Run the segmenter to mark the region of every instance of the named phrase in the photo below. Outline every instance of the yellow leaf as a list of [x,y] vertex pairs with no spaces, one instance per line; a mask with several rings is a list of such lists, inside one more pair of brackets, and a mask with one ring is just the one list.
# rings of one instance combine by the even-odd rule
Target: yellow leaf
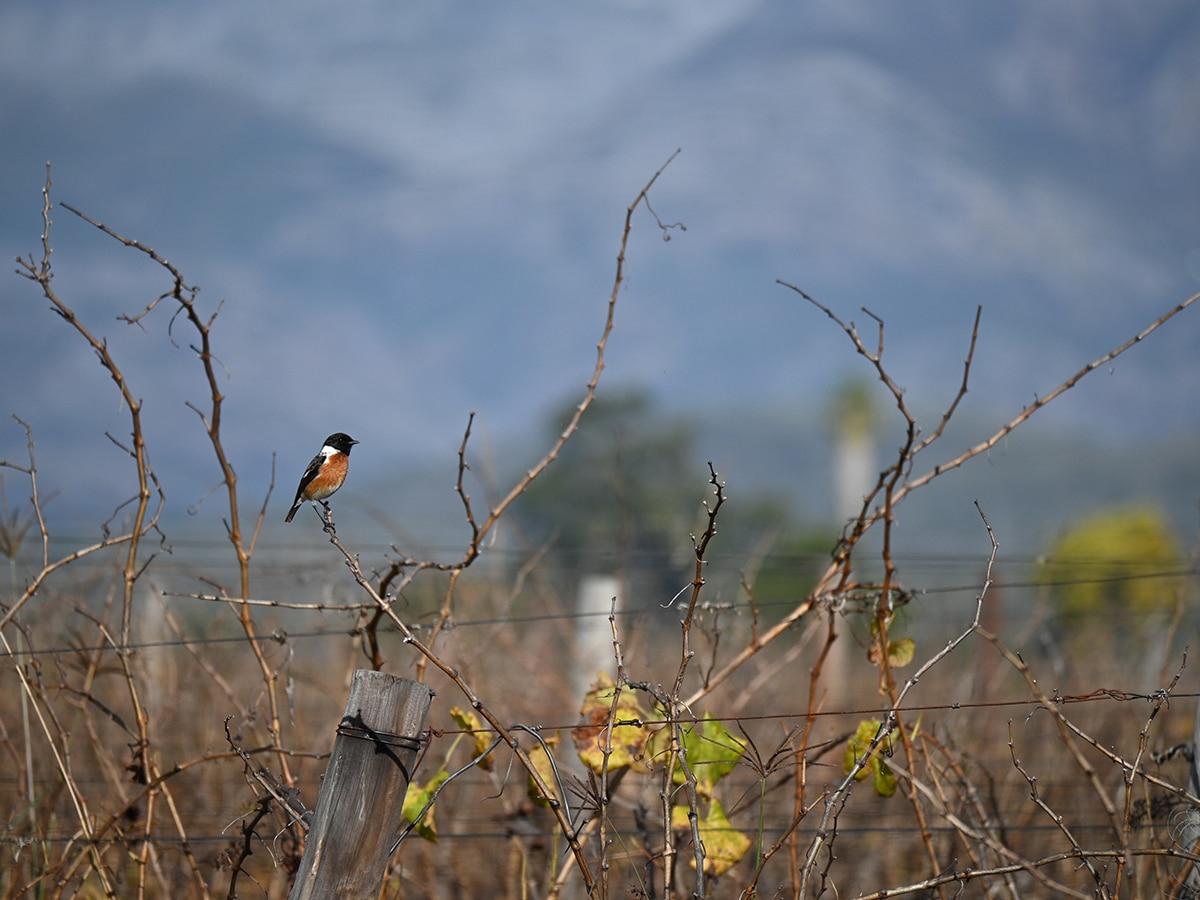
[[450,776],[446,770],[442,769],[423,787],[413,781],[408,784],[402,810],[403,816],[410,822],[416,822],[415,830],[421,837],[432,842],[437,842],[438,838],[435,817],[436,804],[430,806],[420,821],[416,821],[437,789]]
[[[869,719],[860,722],[854,735],[848,740],[844,758],[844,771],[848,774],[853,770],[858,760],[864,756],[868,748],[878,732],[881,724],[879,720]],[[855,776],[856,780],[863,780],[869,776],[868,767],[864,766]]]
[[672,813],[671,817],[673,830],[680,831],[690,830],[689,807],[681,805],[672,806]]
[[[592,772],[602,772],[606,751],[608,755],[607,768],[611,771],[632,766],[639,761],[649,735],[644,720],[648,717],[635,691],[626,688],[618,692],[609,676],[601,672],[597,683],[586,695],[581,713],[587,724],[572,729],[572,737],[580,759]],[[611,715],[613,723],[611,734],[608,726]]]
[[724,874],[743,858],[751,846],[751,840],[741,832],[733,828],[726,815],[721,804],[715,798],[710,805],[709,813],[700,824],[700,832],[705,851],[704,868],[706,874],[713,877],[718,877]]
[[[714,798],[709,804],[708,812],[698,823],[700,838],[704,848],[704,872],[709,876],[718,877],[726,873],[743,858],[752,845],[748,837],[733,827],[719,801]],[[672,810],[672,827],[678,831],[690,831],[690,825],[687,806],[675,806]],[[694,857],[691,864],[695,868]]]
[[[474,745],[473,759],[477,759],[483,756],[491,745],[494,733],[484,727],[478,716],[473,712],[464,710],[457,706],[451,708],[449,712],[452,719],[461,730],[469,733]],[[492,758],[488,756],[480,760],[479,767],[488,771],[492,770]]]
[[[552,748],[558,744],[560,737],[556,734],[552,737],[543,739],[545,746],[540,742],[529,751],[530,758],[535,768],[548,787],[556,793],[555,799],[561,801],[561,797],[557,797],[557,785],[554,773],[554,767],[547,752],[547,747]],[[550,807],[550,798],[546,798],[538,788],[531,775],[528,780],[528,794],[531,800],[542,807]]]

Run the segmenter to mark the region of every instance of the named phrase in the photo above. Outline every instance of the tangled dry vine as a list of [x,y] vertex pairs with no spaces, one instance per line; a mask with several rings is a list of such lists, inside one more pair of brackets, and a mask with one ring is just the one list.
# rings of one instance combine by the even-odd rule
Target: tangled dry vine
[[[683,225],[663,222],[648,202],[673,153],[627,206],[595,360],[572,415],[548,448],[482,515],[468,490],[474,413],[457,447],[455,492],[469,536],[449,561],[393,547],[373,562],[337,530],[331,510],[323,515],[324,536],[359,602],[285,599],[262,590],[256,555],[275,476],[248,505],[224,436],[224,372],[215,348],[222,305],[208,309],[180,269],[149,247],[69,205],[58,207],[154,266],[168,286],[121,322],[143,329],[165,314],[168,341],[198,361],[202,402],[184,401],[199,419],[224,496],[223,538],[232,552],[232,584],[202,572],[203,591],[147,588],[170,543],[163,531],[165,490],[150,462],[144,406],[109,342],[53,285],[50,170],[43,188],[41,254],[18,260],[18,270],[92,354],[118,391],[126,434],[106,437],[129,462],[129,496],[98,529],[99,536],[57,555],[32,425],[20,417],[26,459],[0,463],[29,487],[29,506],[0,514],[0,548],[23,578],[0,608],[0,635],[15,688],[0,709],[1,743],[21,775],[4,794],[15,864],[0,876],[0,896],[235,896],[253,889],[281,897],[302,850],[307,824],[302,793],[317,777],[329,736],[297,701],[296,635],[263,622],[267,612],[356,618],[334,637],[377,669],[393,666],[450,689],[458,703],[429,733],[423,765],[430,769],[385,890],[387,896],[437,896],[436,871],[478,854],[470,849],[429,849],[444,810],[501,809],[497,850],[484,880],[507,896],[565,896],[577,885],[589,896],[703,897],[955,895],[970,886],[988,895],[1138,897],[1157,892],[1187,896],[1194,846],[1170,822],[1200,800],[1160,766],[1184,663],[1152,693],[1112,687],[1071,695],[1041,687],[1032,664],[985,624],[1001,542],[980,507],[980,578],[970,611],[948,640],[930,650],[900,632],[917,594],[895,558],[896,508],[914,492],[985,453],[1090,374],[1142,342],[1198,299],[1180,302],[1113,350],[1086,364],[971,446],[921,471],[968,392],[983,311],[975,312],[961,375],[940,417],[926,434],[885,361],[885,323],[866,309],[875,340],[792,283],[779,283],[836,324],[885,390],[899,419],[900,442],[812,584],[797,584],[790,609],[761,621],[748,573],[735,611],[753,620],[720,633],[718,617],[735,605],[709,602],[708,574],[730,497],[713,463],[696,477],[703,513],[690,545],[692,576],[675,598],[651,598],[679,626],[650,664],[629,662],[627,629],[614,606],[607,619],[612,645],[611,669],[581,698],[583,721],[522,721],[513,708],[533,671],[546,694],[563,679],[536,660],[517,676],[498,663],[485,670],[457,640],[461,611],[489,595],[468,579],[499,524],[573,439],[595,401],[623,284],[635,215],[644,208],[665,240]],[[159,647],[137,639],[135,626],[146,610],[166,622],[223,741],[203,742],[179,726],[189,712],[147,699],[163,688],[148,659]],[[949,666],[971,647],[1004,665],[1022,694],[959,704]],[[227,610],[246,668],[191,634],[162,598]],[[112,587],[93,605],[67,577],[93,558],[112,566]],[[435,578],[440,600],[418,626],[401,603],[408,591]],[[876,700],[829,709],[831,683],[864,679]],[[34,600],[76,592],[67,650],[61,622]],[[896,855],[861,836],[886,803]],[[196,823],[206,797],[237,833],[215,835]],[[834,661],[857,627],[866,664]],[[1015,705],[1028,712],[997,735],[995,713]],[[696,663],[698,638],[720,634],[703,666]],[[522,580],[543,559],[539,548],[513,580]],[[1000,765],[979,751],[998,746],[1006,752]],[[1177,607],[1185,607],[1187,582],[1179,581]],[[461,893],[479,892],[481,882],[462,882]],[[1045,726],[1039,744],[1024,729]],[[1088,720],[1098,702],[1109,715]]]

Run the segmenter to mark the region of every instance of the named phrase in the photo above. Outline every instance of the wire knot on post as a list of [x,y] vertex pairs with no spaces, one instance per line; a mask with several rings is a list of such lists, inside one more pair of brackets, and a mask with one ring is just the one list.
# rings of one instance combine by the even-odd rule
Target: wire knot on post
[[344,719],[339,725],[336,730],[337,735],[370,741],[376,743],[411,751],[419,751],[422,746],[424,737],[401,736],[368,728],[349,719]]

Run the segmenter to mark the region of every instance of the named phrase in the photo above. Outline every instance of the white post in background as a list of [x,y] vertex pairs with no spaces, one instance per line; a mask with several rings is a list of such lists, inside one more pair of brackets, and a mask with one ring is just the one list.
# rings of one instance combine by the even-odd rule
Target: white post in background
[[615,664],[612,631],[608,616],[614,609],[613,601],[616,597],[615,611],[619,613],[622,605],[619,579],[610,575],[586,575],[581,578],[578,591],[577,608],[574,631],[573,664],[571,668],[571,685],[576,714],[582,705],[585,695],[595,681],[599,671],[614,672]]
[[864,498],[877,477],[874,442],[875,412],[869,385],[852,379],[843,384],[838,390],[830,406],[830,416],[833,435],[833,511],[836,526],[840,529],[849,521],[855,519],[861,511]]
[[179,694],[175,679],[175,670],[166,644],[172,636],[168,628],[164,612],[166,600],[160,587],[152,582],[144,594],[144,600],[135,610],[132,639],[143,646],[138,655],[147,683],[143,695],[143,701],[150,712],[152,722],[160,716],[172,717],[181,712],[175,704]]
[[[836,391],[828,408],[829,423],[832,431],[832,475],[833,483],[832,512],[837,533],[841,534],[847,523],[857,518],[862,510],[863,502],[877,475],[875,456],[875,427],[876,415],[871,383],[851,377],[843,382]],[[830,686],[829,700],[836,706],[843,706],[849,681],[850,657],[854,643],[845,622],[838,622],[838,636],[827,659],[827,678],[824,683]]]
[[839,527],[856,518],[861,510],[864,498],[876,474],[873,444],[869,436],[857,433],[842,433],[835,444],[834,459],[834,510],[835,520]]

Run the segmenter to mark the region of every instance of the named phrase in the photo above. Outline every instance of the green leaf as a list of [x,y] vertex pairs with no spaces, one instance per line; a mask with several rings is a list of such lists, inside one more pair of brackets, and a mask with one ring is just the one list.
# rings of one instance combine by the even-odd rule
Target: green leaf
[[877,753],[870,762],[870,768],[873,774],[872,788],[878,796],[887,798],[892,796],[896,793],[897,787],[896,777],[890,768]]
[[[688,766],[696,777],[698,793],[707,799],[718,781],[731,771],[744,754],[746,745],[707,712],[700,722],[681,727],[681,736]],[[647,743],[645,755],[658,764],[665,764],[673,746],[672,729],[666,725],[654,731]],[[683,766],[676,765],[673,777],[674,783],[683,784],[686,778]]]
[[[713,788],[719,780],[733,770],[745,751],[745,745],[728,731],[722,724],[707,712],[700,722],[683,729],[684,748],[688,765],[696,778],[698,792],[707,799],[712,796]],[[681,765],[675,773],[675,782],[681,784],[686,779]]]
[[896,667],[901,667],[910,664],[915,654],[915,643],[912,638],[906,637],[896,641],[889,642],[889,651],[888,655],[890,664]]
[[[895,775],[887,765],[883,755],[891,751],[890,736],[885,738],[870,759],[855,775],[856,781],[862,781],[871,776],[873,791],[880,797],[890,797],[895,794],[897,787]],[[867,753],[881,726],[880,720],[868,719],[860,722],[854,735],[848,740],[844,760],[844,771],[848,774],[853,770],[858,761]]]

